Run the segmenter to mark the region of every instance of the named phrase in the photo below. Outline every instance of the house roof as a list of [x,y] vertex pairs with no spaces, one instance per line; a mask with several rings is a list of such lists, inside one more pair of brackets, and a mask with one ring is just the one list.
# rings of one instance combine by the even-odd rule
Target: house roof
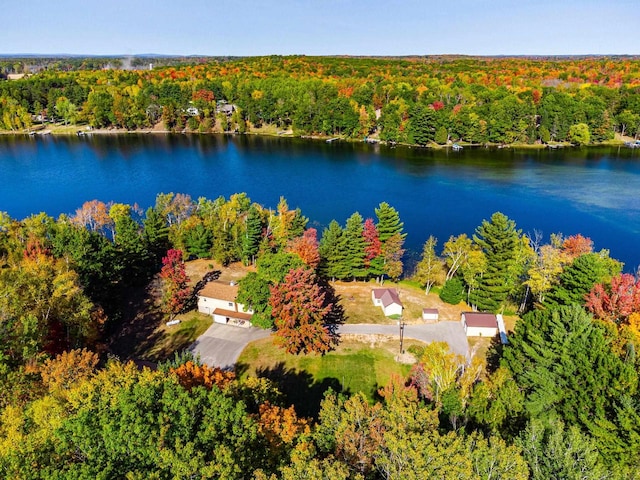
[[438,309],[432,308],[423,308],[423,314],[437,314],[439,313]]
[[235,319],[241,320],[250,321],[252,317],[252,314],[242,312],[238,312],[224,309],[217,308],[211,313],[214,315],[218,315]]
[[464,312],[463,314],[465,322],[468,327],[475,327],[496,328],[498,327],[496,314],[476,312]]
[[388,289],[374,289],[373,292],[375,299],[381,300],[382,304],[385,308],[390,305],[394,303],[402,307],[403,305],[399,297],[398,292],[394,289],[386,288]]
[[199,297],[205,297],[215,299],[223,300],[231,302],[235,302],[238,290],[238,285],[224,282],[218,282],[214,281],[206,284],[198,294]]

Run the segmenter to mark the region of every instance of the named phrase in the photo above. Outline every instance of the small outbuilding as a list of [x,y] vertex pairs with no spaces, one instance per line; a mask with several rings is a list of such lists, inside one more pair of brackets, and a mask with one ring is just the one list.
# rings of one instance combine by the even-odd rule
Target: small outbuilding
[[380,289],[372,289],[372,300],[374,305],[381,307],[385,315],[385,316],[402,315],[403,309],[403,305],[400,300],[398,292],[396,289],[386,288]]
[[422,317],[423,321],[428,322],[437,322],[439,319],[439,313],[438,309],[432,308],[424,308],[422,311]]
[[498,334],[498,319],[497,315],[491,313],[475,312],[463,312],[461,315],[461,323],[468,337],[493,337]]

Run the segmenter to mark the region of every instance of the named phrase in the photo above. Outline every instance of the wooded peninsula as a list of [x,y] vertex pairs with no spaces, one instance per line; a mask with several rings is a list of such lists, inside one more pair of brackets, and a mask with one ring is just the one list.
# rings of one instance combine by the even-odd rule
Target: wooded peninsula
[[[345,222],[334,220],[319,236],[299,209],[290,208],[283,197],[275,211],[253,202],[244,193],[214,200],[170,193],[157,195],[155,204],[144,211],[135,205],[89,201],[70,214],[54,219],[43,213],[19,221],[0,214],[0,476],[19,479],[103,478],[348,479],[629,479],[638,478],[640,446],[640,360],[635,352],[640,344],[640,282],[604,250],[594,252],[591,240],[578,234],[567,237],[553,234],[548,243],[518,231],[515,221],[498,212],[479,223],[474,235],[451,236],[439,249],[437,238],[427,238],[415,272],[403,272],[404,230],[399,211],[384,201],[366,218],[356,211]],[[255,376],[208,366],[186,351],[166,351],[156,364],[129,362],[143,335],[149,345],[162,341],[156,328],[194,308],[195,298],[210,277],[188,279],[185,260],[209,262],[212,275],[236,263],[249,272],[240,281],[237,300],[253,308],[256,324],[273,331],[272,340],[291,357],[304,357],[307,365],[340,347],[334,327],[348,322],[354,299],[339,298],[335,285],[361,284],[367,290],[382,283],[467,309],[510,314],[516,319],[507,344],[487,339],[487,349],[464,356],[452,353],[446,343],[436,341],[409,348],[415,360],[406,376],[396,375],[370,392],[328,389],[342,384],[310,380],[312,373],[281,368]],[[141,330],[139,316],[154,313],[151,330]],[[365,364],[350,359],[358,376],[368,375]],[[141,301],[143,293],[157,290],[157,303]],[[285,389],[303,384],[294,403]],[[320,398],[316,411],[308,411],[316,396]]]
[[0,125],[5,131],[23,133],[55,123],[76,126],[66,131],[74,134],[81,125],[97,129],[146,130],[181,132],[225,132],[327,137],[419,145],[444,145],[454,142],[474,144],[543,144],[570,143],[578,146],[637,137],[640,132],[640,60],[633,57],[492,58],[445,56],[396,59],[335,57],[273,56],[232,59],[179,59],[193,64],[162,62],[162,66],[133,62],[126,71],[118,59],[55,60],[11,59],[1,61],[0,84]]

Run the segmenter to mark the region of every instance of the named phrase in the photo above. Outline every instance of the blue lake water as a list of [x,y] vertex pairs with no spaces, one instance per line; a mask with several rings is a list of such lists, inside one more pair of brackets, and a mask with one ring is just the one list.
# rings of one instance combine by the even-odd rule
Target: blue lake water
[[53,216],[74,212],[84,201],[95,199],[151,206],[159,192],[178,192],[211,198],[245,191],[252,200],[274,209],[282,195],[292,207],[299,207],[320,232],[334,218],[342,224],[356,210],[365,218],[374,216],[374,209],[384,200],[398,209],[408,234],[407,247],[416,252],[431,233],[438,238],[440,248],[450,235],[472,234],[476,226],[497,210],[507,214],[524,233],[542,232],[546,241],[551,233],[580,234],[593,238],[596,249],[606,248],[632,272],[640,263],[640,151],[617,147],[588,149],[531,150],[467,148],[460,152],[385,147],[374,145],[246,136],[152,135],[99,135],[80,137],[42,137],[0,136],[0,209],[19,219],[43,211]]

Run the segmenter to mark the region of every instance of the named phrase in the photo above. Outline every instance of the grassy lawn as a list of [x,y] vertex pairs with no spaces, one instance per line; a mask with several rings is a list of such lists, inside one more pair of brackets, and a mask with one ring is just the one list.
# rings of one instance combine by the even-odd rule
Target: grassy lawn
[[397,321],[384,316],[381,308],[373,305],[371,297],[371,293],[374,288],[394,288],[398,290],[400,298],[404,306],[403,318],[407,323],[422,324],[422,308],[438,308],[440,315],[440,320],[459,321],[461,312],[471,310],[463,301],[458,305],[450,305],[443,302],[433,290],[427,296],[422,288],[412,281],[403,281],[397,284],[392,282],[385,282],[382,287],[373,281],[367,282],[349,282],[337,281],[332,284],[339,298],[347,319],[347,323],[354,324],[362,323],[385,324],[395,324]]
[[240,356],[237,369],[241,376],[260,376],[268,378],[276,382],[289,403],[294,404],[299,413],[306,416],[316,416],[324,393],[329,387],[338,392],[351,393],[362,392],[371,400],[375,399],[377,390],[389,382],[393,374],[404,378],[408,376],[411,366],[396,362],[394,357],[397,349],[397,342],[380,341],[372,348],[371,344],[345,339],[336,350],[323,356],[315,355],[290,355],[274,346],[271,339],[264,339],[249,345]]
[[203,334],[212,323],[212,318],[211,316],[192,311],[176,317],[181,320],[180,324],[169,326],[163,323],[154,333],[155,338],[153,342],[150,342],[150,348],[144,352],[143,358],[150,361],[159,362],[170,358],[175,352],[179,352],[189,347],[199,336]]

